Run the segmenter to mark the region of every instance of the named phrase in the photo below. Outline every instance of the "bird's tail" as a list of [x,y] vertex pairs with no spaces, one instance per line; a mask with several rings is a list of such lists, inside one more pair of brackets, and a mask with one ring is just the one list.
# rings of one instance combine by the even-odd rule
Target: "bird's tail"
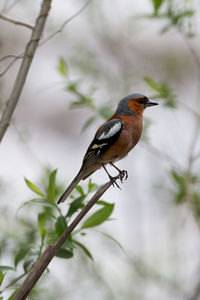
[[83,173],[80,171],[82,170],[80,170],[76,177],[74,179],[62,195],[59,199],[57,203],[58,204],[65,201],[72,191],[82,178],[83,177]]

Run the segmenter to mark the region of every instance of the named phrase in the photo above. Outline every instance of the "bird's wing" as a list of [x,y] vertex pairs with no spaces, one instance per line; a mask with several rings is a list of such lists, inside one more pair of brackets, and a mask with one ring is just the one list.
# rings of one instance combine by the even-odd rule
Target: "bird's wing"
[[116,141],[119,136],[120,133],[123,125],[121,120],[119,119],[115,119],[108,121],[105,123],[99,128],[84,157],[82,166],[79,172],[72,182],[60,198],[58,202],[58,203],[63,202],[64,202],[71,192],[81,179],[84,179],[92,173],[95,171],[90,168],[90,167],[96,163],[100,157],[106,150],[110,146]]
[[97,161],[100,156],[117,140],[123,127],[123,123],[122,120],[118,119],[115,119],[108,121],[101,126],[97,131],[93,140],[88,148],[83,160],[83,164],[82,166],[83,168],[87,168]]

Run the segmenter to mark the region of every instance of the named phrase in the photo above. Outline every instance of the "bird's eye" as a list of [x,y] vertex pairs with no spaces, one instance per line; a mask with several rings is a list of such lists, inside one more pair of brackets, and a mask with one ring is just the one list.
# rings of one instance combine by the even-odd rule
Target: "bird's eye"
[[147,98],[141,98],[137,101],[142,104],[146,104],[147,100]]

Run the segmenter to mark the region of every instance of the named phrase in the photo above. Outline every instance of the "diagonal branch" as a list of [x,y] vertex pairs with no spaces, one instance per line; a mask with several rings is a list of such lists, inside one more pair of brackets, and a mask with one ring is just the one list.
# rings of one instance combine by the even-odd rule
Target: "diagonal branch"
[[22,26],[30,29],[33,30],[33,26],[30,25],[26,23],[12,19],[8,17],[3,15],[3,14],[0,13],[0,19],[4,20],[13,24]]
[[41,41],[40,46],[41,46],[58,34],[62,32],[67,24],[73,20],[81,14],[93,0],[88,0],[81,8],[70,17],[66,20],[64,22],[59,29],[58,29],[50,34],[44,39]]
[[[55,37],[55,36],[63,31],[66,25],[80,15],[93,0],[88,0],[82,7],[66,20],[64,22],[57,30],[51,33],[39,43],[39,47],[43,45],[51,39]],[[4,76],[4,75],[17,60],[23,58],[25,53],[23,52],[19,53],[21,54],[15,55],[7,55],[1,58],[0,61],[1,62],[9,58],[13,58],[13,59],[0,74],[0,77]]]
[[[80,222],[87,213],[94,205],[99,199],[113,183],[113,181],[110,181],[105,184],[99,188],[95,194],[87,204],[80,212],[74,220],[58,240],[56,243],[48,246],[37,262],[29,273],[27,277],[20,287],[17,292],[13,298],[13,300],[24,300],[28,296],[30,292],[41,276],[59,249],[66,240],[67,238],[74,229]],[[121,179],[121,174],[119,174],[119,175],[113,178],[115,182],[117,179]]]
[[0,143],[10,123],[11,118],[17,104],[26,80],[27,75],[33,58],[43,31],[46,21],[50,9],[51,1],[53,0],[43,0],[42,2],[41,9],[34,28],[31,38],[26,47],[23,59],[14,84],[10,97],[7,102],[0,121]]

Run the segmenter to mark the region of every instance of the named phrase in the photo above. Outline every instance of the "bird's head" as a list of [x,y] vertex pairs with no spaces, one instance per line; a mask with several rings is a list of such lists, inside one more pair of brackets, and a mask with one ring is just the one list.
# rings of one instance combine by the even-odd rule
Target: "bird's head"
[[158,103],[153,102],[148,99],[149,98],[144,95],[140,94],[131,94],[122,99],[119,103],[118,106],[116,113],[118,115],[142,115],[143,112],[146,107],[148,107],[158,105]]

